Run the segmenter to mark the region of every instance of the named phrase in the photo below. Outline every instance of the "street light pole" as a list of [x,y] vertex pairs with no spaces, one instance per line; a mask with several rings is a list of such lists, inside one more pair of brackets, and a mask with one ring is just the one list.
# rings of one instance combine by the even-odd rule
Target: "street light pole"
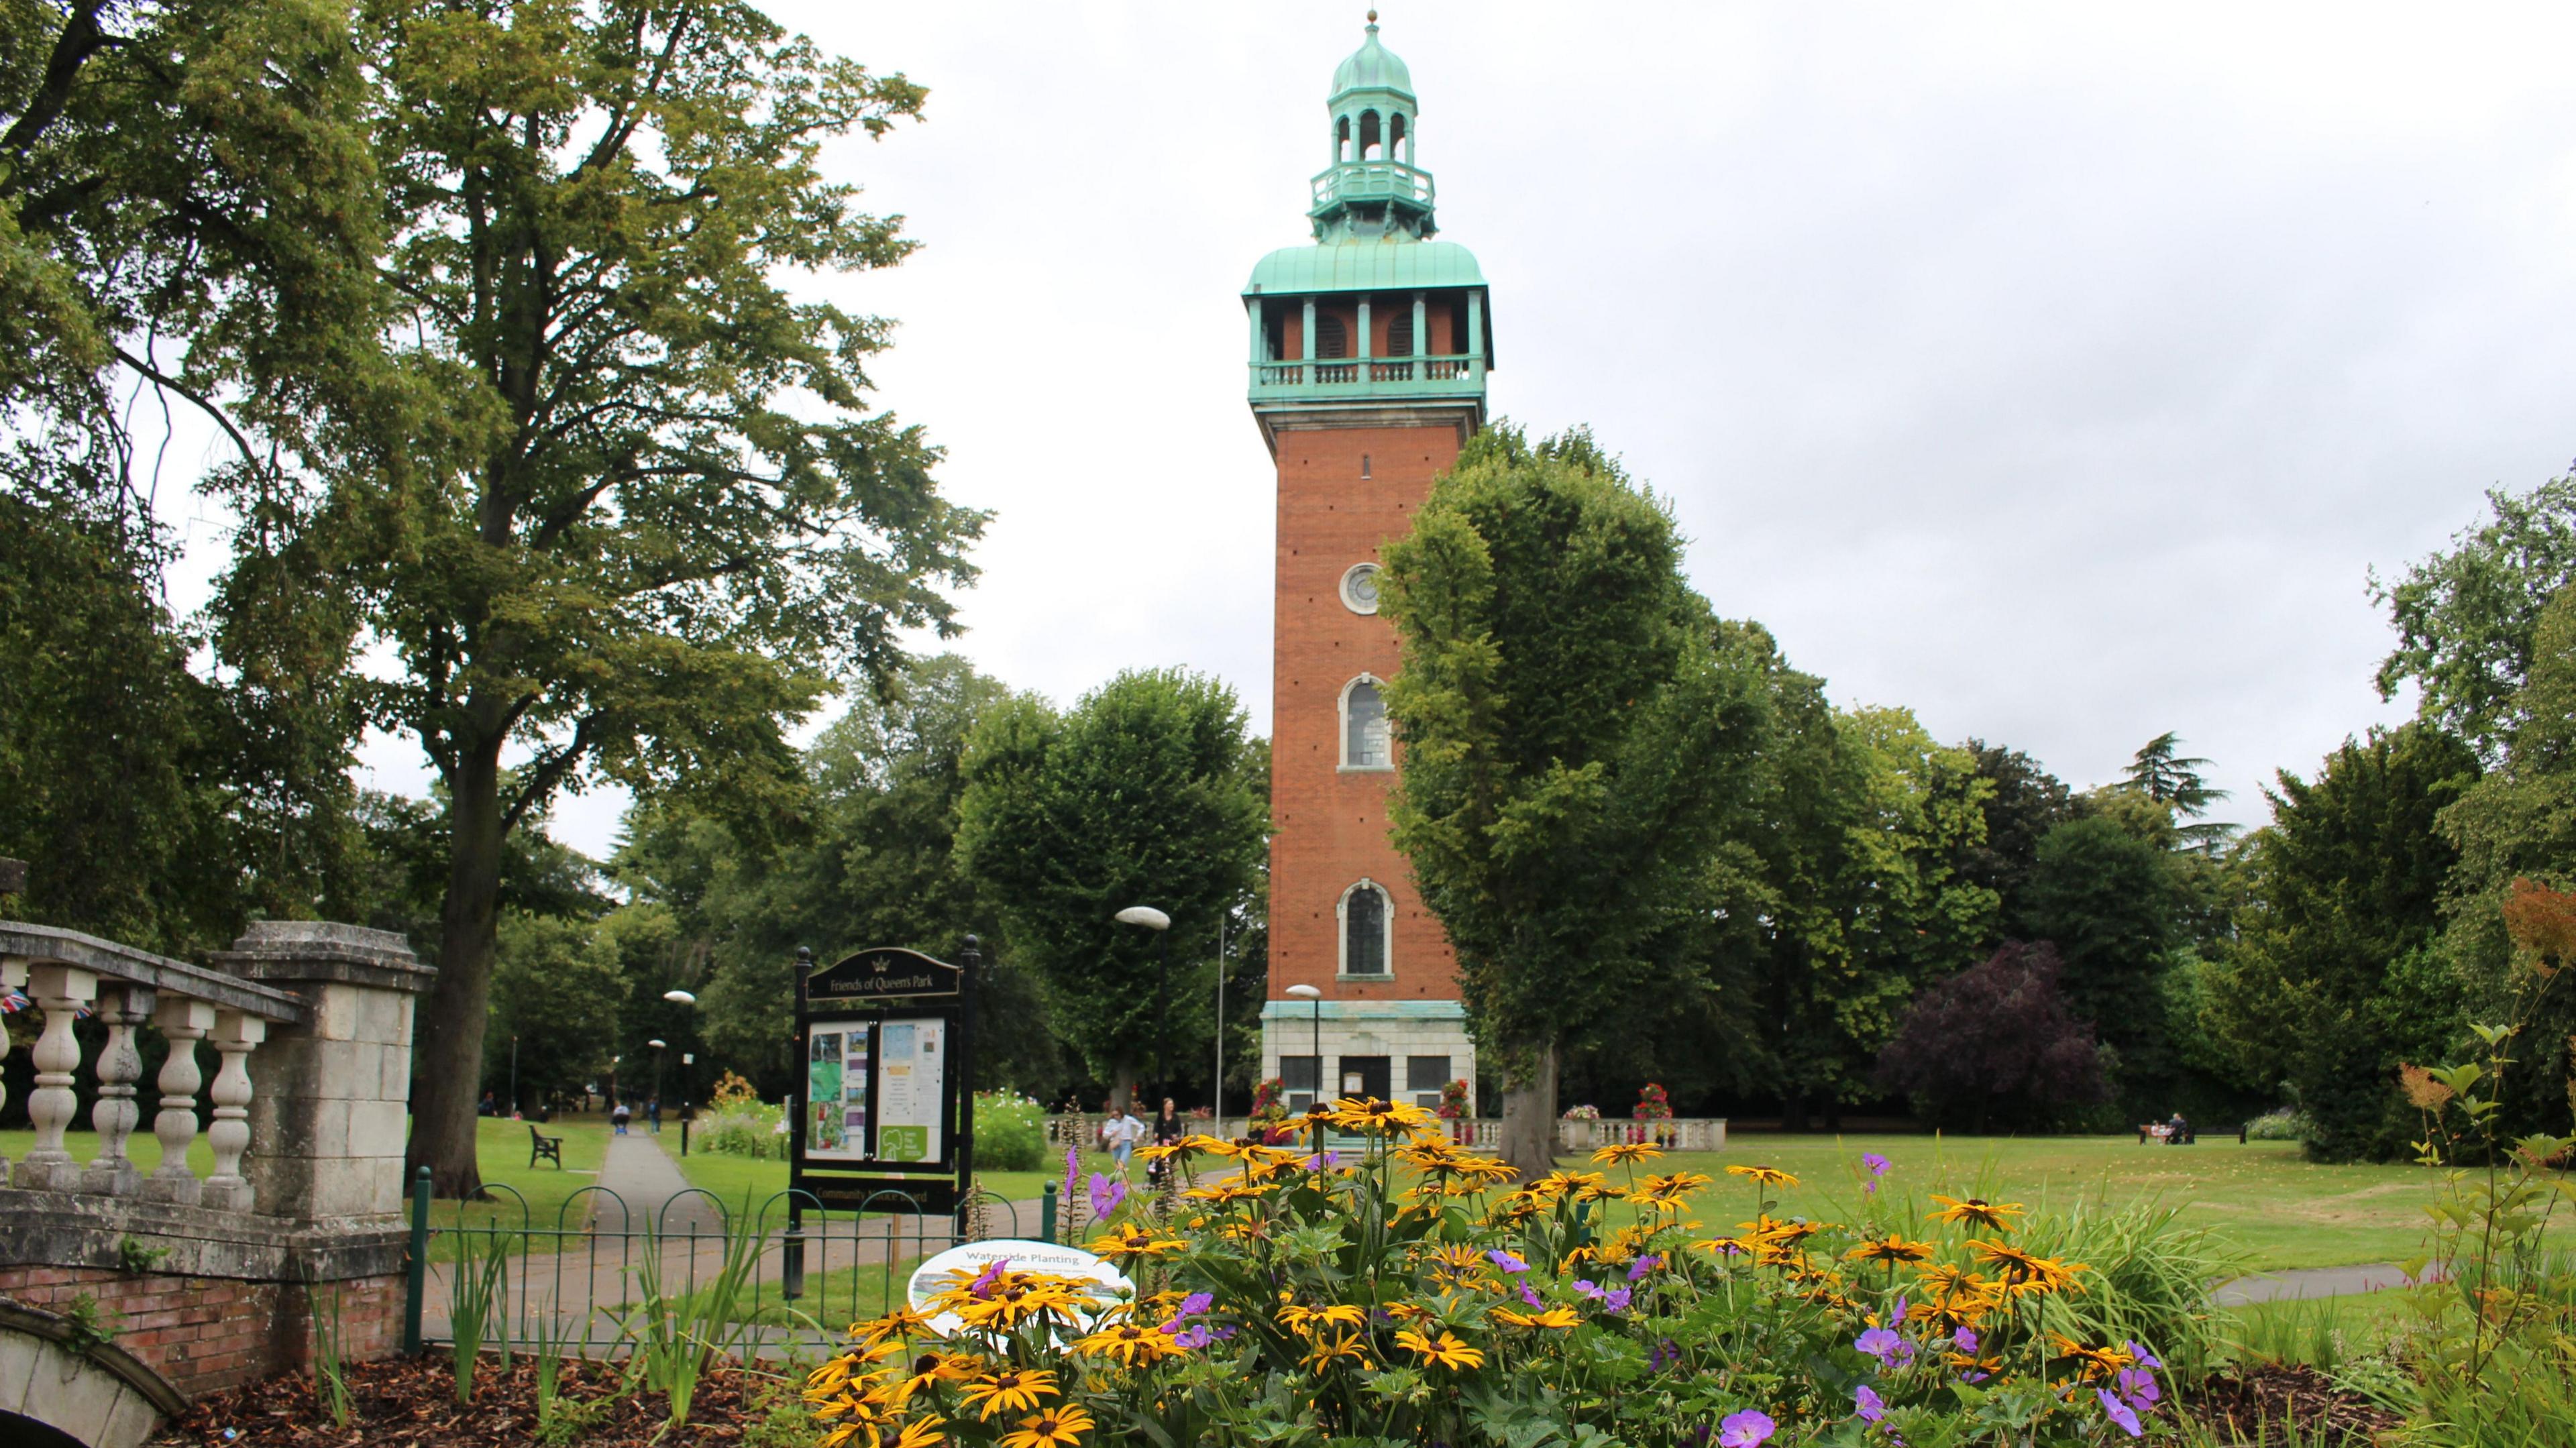
[[1322,993],[1316,986],[1300,983],[1286,987],[1286,995],[1306,999],[1313,1003],[1311,1044],[1313,1052],[1312,1058],[1315,1075],[1313,1086],[1314,1095],[1309,1107],[1321,1106],[1324,1100],[1324,1076],[1320,1046],[1320,1005]]
[[652,1126],[654,1133],[658,1135],[664,1060],[667,1046],[666,1042],[660,1039],[654,1039],[646,1042],[654,1051],[654,1088],[650,1102],[653,1114]]
[[1120,909],[1113,917],[1117,922],[1150,929],[1158,935],[1158,970],[1157,1073],[1155,1094],[1158,1098],[1168,1090],[1169,1077],[1168,1048],[1169,1011],[1168,982],[1168,935],[1171,919],[1167,913],[1154,907],[1138,905]]
[[520,1114],[520,1103],[517,1091],[519,1038],[514,1034],[511,1039],[511,1067],[510,1074],[511,1096],[511,1111],[514,1119]]
[[1211,1102],[1211,1135],[1222,1138],[1224,1134],[1222,1104],[1225,1013],[1225,991],[1227,971],[1226,948],[1226,915],[1221,910],[1219,920],[1215,1028],[1215,1065]]

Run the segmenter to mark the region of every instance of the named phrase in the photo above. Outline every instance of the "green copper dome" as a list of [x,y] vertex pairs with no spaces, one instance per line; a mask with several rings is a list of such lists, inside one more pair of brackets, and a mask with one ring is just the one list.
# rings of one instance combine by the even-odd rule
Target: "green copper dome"
[[1457,243],[1382,240],[1288,247],[1271,252],[1258,263],[1243,292],[1247,296],[1359,292],[1483,286],[1485,282],[1473,254]]
[[1370,10],[1365,40],[1360,49],[1341,62],[1335,72],[1329,100],[1335,101],[1356,90],[1393,91],[1409,101],[1414,99],[1408,68],[1402,60],[1381,45],[1375,10]]

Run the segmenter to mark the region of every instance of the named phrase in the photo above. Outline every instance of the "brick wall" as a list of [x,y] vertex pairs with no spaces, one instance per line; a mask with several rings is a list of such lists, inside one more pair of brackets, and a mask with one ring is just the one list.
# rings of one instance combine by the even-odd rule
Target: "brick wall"
[[[1391,678],[1399,663],[1395,631],[1385,618],[1352,613],[1339,599],[1339,582],[1349,566],[1379,559],[1381,541],[1407,532],[1437,473],[1454,461],[1460,444],[1454,423],[1422,427],[1282,429],[1278,435],[1278,505],[1274,661],[1272,898],[1270,928],[1270,992],[1276,1000],[1291,983],[1315,984],[1330,999],[1454,999],[1454,960],[1440,925],[1423,907],[1412,886],[1409,867],[1387,839],[1386,798],[1393,773],[1340,771],[1339,705],[1343,687],[1362,672]],[[1337,905],[1344,890],[1364,876],[1387,889],[1394,913],[1392,982],[1338,982]]]
[[[64,1314],[84,1292],[100,1305],[115,1342],[191,1397],[310,1365],[311,1323],[304,1288],[226,1278],[127,1273],[108,1269],[35,1266],[0,1267],[0,1294],[31,1307]],[[337,1294],[343,1355],[353,1361],[388,1356],[400,1346],[405,1282],[393,1275],[323,1285],[326,1305]]]

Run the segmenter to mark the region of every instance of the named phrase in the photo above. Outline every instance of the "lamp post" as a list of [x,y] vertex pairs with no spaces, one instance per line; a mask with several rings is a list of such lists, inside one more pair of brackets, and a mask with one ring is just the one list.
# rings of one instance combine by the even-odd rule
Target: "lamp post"
[[511,1097],[511,1113],[514,1120],[520,1113],[520,1104],[517,1091],[519,1038],[514,1034],[511,1039],[511,1062],[510,1075]]
[[646,1043],[654,1052],[654,1086],[651,1104],[653,1111],[652,1129],[658,1136],[659,1126],[659,1107],[663,1075],[662,1070],[667,1043],[660,1039],[652,1039]]
[[[683,1052],[683,1103],[682,1108],[684,1156],[687,1136],[685,1125],[692,1102],[694,1052]],[[696,996],[687,990],[674,988],[664,992],[662,999],[684,1008],[694,1008]],[[693,1037],[694,1032],[687,1021],[682,1022],[684,1032]]]
[[1168,943],[1171,920],[1167,913],[1154,907],[1138,905],[1120,909],[1113,918],[1118,922],[1148,929],[1156,933],[1158,952],[1158,980],[1157,1051],[1155,1096],[1159,1098],[1168,1092],[1168,1037],[1169,1015],[1168,976]]
[[1322,992],[1313,985],[1300,983],[1286,987],[1286,995],[1307,1000],[1313,1003],[1311,1039],[1315,1074],[1314,1096],[1309,1106],[1320,1105],[1323,1100],[1323,1073],[1320,1046],[1320,1004]]

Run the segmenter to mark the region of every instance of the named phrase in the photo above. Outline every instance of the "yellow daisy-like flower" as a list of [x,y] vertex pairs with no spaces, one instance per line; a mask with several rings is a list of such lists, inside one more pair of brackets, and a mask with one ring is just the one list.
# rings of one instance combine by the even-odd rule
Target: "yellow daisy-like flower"
[[1039,1412],[1020,1420],[1018,1430],[1005,1436],[1001,1441],[1008,1448],[1068,1448],[1080,1442],[1081,1435],[1096,1426],[1089,1414],[1079,1406],[1067,1405]]
[[980,1418],[988,1422],[996,1413],[1024,1411],[1037,1408],[1042,1398],[1062,1396],[1051,1370],[1008,1369],[979,1377],[965,1384],[959,1392],[965,1406],[978,1409]]
[[1794,1246],[1823,1228],[1823,1224],[1809,1221],[1773,1219],[1764,1214],[1752,1221],[1739,1223],[1739,1230],[1756,1245],[1783,1248]]
[[1677,1208],[1687,1196],[1709,1185],[1712,1179],[1702,1173],[1678,1172],[1668,1175],[1650,1175],[1631,1195],[1632,1200],[1649,1201]]
[[925,1333],[930,1329],[930,1318],[907,1307],[899,1307],[875,1319],[852,1324],[849,1336],[862,1339],[867,1346],[873,1347],[892,1339],[907,1338]]
[[1570,1194],[1577,1200],[1596,1200],[1620,1195],[1619,1190],[1610,1186],[1605,1175],[1599,1172],[1569,1172],[1558,1169],[1532,1185],[1531,1191],[1552,1201]]
[[1130,1322],[1103,1329],[1080,1339],[1075,1344],[1077,1350],[1088,1356],[1111,1358],[1126,1367],[1148,1366],[1178,1352],[1172,1337],[1156,1328]]
[[860,1364],[855,1354],[843,1354],[827,1360],[815,1368],[807,1378],[804,1390],[808,1400],[816,1400],[838,1393],[849,1381],[854,1371]]
[[946,1441],[946,1436],[939,1431],[945,1424],[946,1420],[934,1414],[926,1414],[906,1422],[892,1443],[892,1448],[928,1448]]
[[2017,1295],[2061,1291],[2074,1286],[2076,1274],[2086,1270],[2084,1264],[2067,1264],[2032,1254],[2002,1242],[1979,1239],[1969,1242],[1970,1253],[1996,1268],[2003,1288]]
[[1496,1307],[1488,1315],[1494,1319],[1515,1327],[1550,1329],[1568,1329],[1580,1324],[1582,1316],[1569,1307],[1559,1305],[1534,1313],[1523,1313],[1510,1309]]
[[1987,1202],[1976,1198],[1958,1199],[1935,1193],[1931,1198],[1942,1207],[1928,1218],[1951,1224],[1962,1224],[2002,1232],[2012,1231],[2010,1217],[2021,1214],[2023,1210],[2019,1204]]
[[1365,1326],[1365,1315],[1358,1306],[1350,1304],[1333,1304],[1319,1308],[1310,1308],[1290,1303],[1276,1312],[1277,1319],[1293,1331],[1310,1335],[1320,1327],[1336,1325],[1356,1329]]
[[1395,1333],[1395,1340],[1398,1346],[1422,1359],[1425,1365],[1438,1365],[1457,1371],[1480,1367],[1484,1360],[1483,1353],[1444,1329],[1435,1340],[1409,1328]]
[[[881,1448],[885,1429],[893,1425],[893,1415],[873,1405],[853,1400],[844,1400],[830,1406],[836,1411],[830,1415],[844,1418],[822,1440],[823,1448],[838,1448],[862,1440],[871,1448]],[[826,1413],[818,1412],[817,1418],[827,1417]]]
[[1888,1267],[1928,1261],[1936,1250],[1934,1243],[1907,1240],[1895,1235],[1880,1239],[1873,1239],[1844,1254],[1845,1260],[1860,1261]]
[[2063,1334],[2052,1332],[2050,1338],[2054,1350],[2052,1357],[2077,1363],[2083,1380],[2092,1381],[2113,1377],[2122,1370],[2134,1366],[2136,1361],[2135,1356],[2123,1348],[2107,1346],[2089,1347]]
[[1383,1310],[1389,1318],[1397,1321],[1412,1322],[1428,1322],[1437,1320],[1439,1314],[1432,1309],[1421,1304],[1407,1301],[1397,1301],[1386,1304]]
[[1473,1244],[1450,1243],[1429,1248],[1423,1254],[1428,1261],[1447,1268],[1454,1272],[1463,1273],[1479,1270],[1487,1265],[1483,1249]]
[[1728,1165],[1725,1169],[1728,1174],[1748,1178],[1763,1186],[1794,1187],[1798,1185],[1798,1177],[1767,1165]]
[[1328,1369],[1337,1361],[1349,1358],[1358,1368],[1367,1369],[1371,1364],[1360,1338],[1355,1335],[1335,1337],[1312,1337],[1302,1365],[1319,1373]]
[[1408,1132],[1430,1125],[1435,1119],[1430,1113],[1418,1107],[1378,1099],[1352,1097],[1336,1101],[1325,1117],[1331,1124],[1344,1130],[1376,1134]]
[[1187,1245],[1184,1239],[1159,1237],[1141,1223],[1133,1220],[1090,1242],[1089,1247],[1095,1253],[1121,1263],[1154,1258],[1185,1249]]
[[984,1365],[982,1359],[968,1355],[926,1354],[915,1362],[909,1374],[889,1379],[878,1394],[888,1405],[898,1409],[905,1407],[914,1395],[938,1382],[961,1382],[971,1379],[982,1371]]
[[1596,1164],[1615,1165],[1658,1159],[1666,1153],[1659,1147],[1648,1143],[1621,1143],[1595,1150],[1590,1159]]
[[1261,1198],[1269,1194],[1269,1187],[1237,1176],[1202,1187],[1189,1188],[1184,1194],[1188,1198],[1228,1205],[1241,1201]]

